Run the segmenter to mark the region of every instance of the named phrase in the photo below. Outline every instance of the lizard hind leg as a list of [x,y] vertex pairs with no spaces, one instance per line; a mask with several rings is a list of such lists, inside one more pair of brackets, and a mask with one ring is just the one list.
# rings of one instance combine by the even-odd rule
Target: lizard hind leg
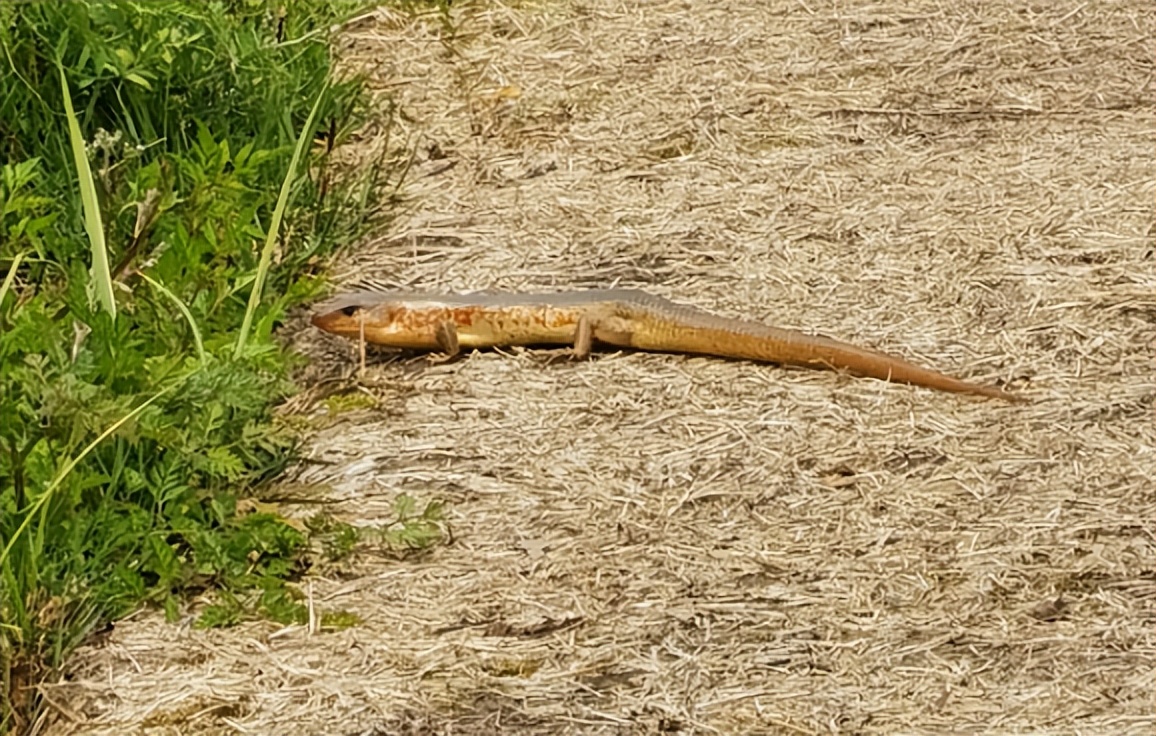
[[457,328],[455,323],[451,321],[446,321],[438,324],[435,331],[435,338],[438,346],[443,354],[439,356],[429,356],[428,360],[432,363],[444,363],[452,361],[459,356],[461,351]]

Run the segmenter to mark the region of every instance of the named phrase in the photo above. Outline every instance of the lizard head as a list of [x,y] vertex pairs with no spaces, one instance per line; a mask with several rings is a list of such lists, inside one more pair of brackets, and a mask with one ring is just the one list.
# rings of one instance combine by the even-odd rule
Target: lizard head
[[313,325],[326,332],[355,340],[365,339],[368,343],[397,348],[426,349],[437,346],[435,326],[444,320],[445,305],[418,294],[402,292],[375,292],[367,291],[344,294],[318,305],[311,319]]
[[380,324],[381,320],[376,314],[387,305],[387,300],[383,295],[370,292],[344,294],[317,306],[311,320],[314,326],[326,332],[356,339],[361,333],[363,323]]

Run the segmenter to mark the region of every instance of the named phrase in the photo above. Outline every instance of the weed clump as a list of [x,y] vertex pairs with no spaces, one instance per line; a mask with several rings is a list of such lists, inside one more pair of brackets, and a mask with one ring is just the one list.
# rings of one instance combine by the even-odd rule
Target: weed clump
[[274,329],[289,309],[318,293],[317,262],[367,223],[372,179],[331,181],[324,163],[331,149],[364,120],[365,97],[360,79],[336,76],[327,36],[331,26],[362,3],[246,0],[225,3],[178,0],[144,3],[111,0],[91,3],[20,3],[0,8],[0,445],[0,734],[22,726],[37,708],[32,686],[94,627],[151,600],[176,618],[184,595],[213,587],[219,593],[199,624],[224,626],[256,612],[286,622],[303,620],[306,611],[287,583],[302,571],[305,534],[271,513],[238,513],[237,496],[285,467],[294,438],[273,422],[270,407],[288,393],[291,358],[275,340]]

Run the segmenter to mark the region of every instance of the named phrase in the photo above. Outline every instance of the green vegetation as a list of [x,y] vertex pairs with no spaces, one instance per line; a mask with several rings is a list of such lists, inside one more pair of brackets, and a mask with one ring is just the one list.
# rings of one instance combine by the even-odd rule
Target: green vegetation
[[151,600],[175,618],[189,593],[216,590],[198,625],[227,625],[256,614],[299,623],[307,614],[290,582],[303,570],[306,535],[272,513],[238,513],[237,497],[284,468],[293,447],[292,435],[273,422],[270,407],[288,393],[291,359],[272,334],[287,310],[320,292],[315,264],[365,227],[379,184],[370,165],[362,178],[334,180],[327,154],[363,121],[365,96],[360,80],[335,75],[327,35],[332,25],[365,4],[359,1],[265,0],[96,0],[0,4],[0,734],[21,729],[40,707],[34,687],[94,627]]
[[417,501],[407,494],[402,493],[394,502],[395,519],[386,525],[371,527],[358,527],[334,519],[324,513],[315,515],[309,519],[307,526],[312,535],[320,540],[325,558],[331,561],[343,560],[351,555],[358,544],[368,541],[378,544],[393,554],[402,555],[426,550],[444,540],[443,505],[437,501],[428,502],[419,512]]
[[361,393],[333,394],[325,399],[324,404],[329,414],[335,416],[359,410],[371,409],[378,405],[377,399],[367,394]]

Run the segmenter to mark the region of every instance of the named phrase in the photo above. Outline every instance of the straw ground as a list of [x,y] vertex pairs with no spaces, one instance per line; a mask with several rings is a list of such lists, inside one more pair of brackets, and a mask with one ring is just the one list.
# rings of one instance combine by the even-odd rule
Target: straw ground
[[[297,324],[289,333],[312,359],[300,410],[319,424],[300,465],[271,496],[317,495],[334,516],[363,526],[389,519],[398,494],[446,502],[452,541],[419,556],[387,555],[366,547],[342,565],[319,565],[304,586],[317,610],[357,613],[363,623],[335,633],[252,623],[225,631],[195,631],[145,611],[81,652],[67,681],[45,690],[59,706],[55,733],[1066,733],[1152,733],[1154,636],[1153,339],[1156,335],[1156,280],[1152,273],[1154,210],[1152,16],[1147,2],[628,2],[455,5],[451,22],[381,10],[348,25],[343,56],[399,102],[413,163],[406,211],[384,236],[353,248],[339,279],[443,290],[639,287],[724,314],[814,330],[891,351],[981,382],[1004,382],[1033,400],[1017,407],[832,374],[680,356],[610,353],[576,364],[547,351],[495,351],[432,367],[419,357],[376,355],[360,385],[351,378],[351,347]],[[318,397],[329,390],[367,391],[376,407],[327,418]],[[369,133],[349,158],[371,162],[384,140]]]

